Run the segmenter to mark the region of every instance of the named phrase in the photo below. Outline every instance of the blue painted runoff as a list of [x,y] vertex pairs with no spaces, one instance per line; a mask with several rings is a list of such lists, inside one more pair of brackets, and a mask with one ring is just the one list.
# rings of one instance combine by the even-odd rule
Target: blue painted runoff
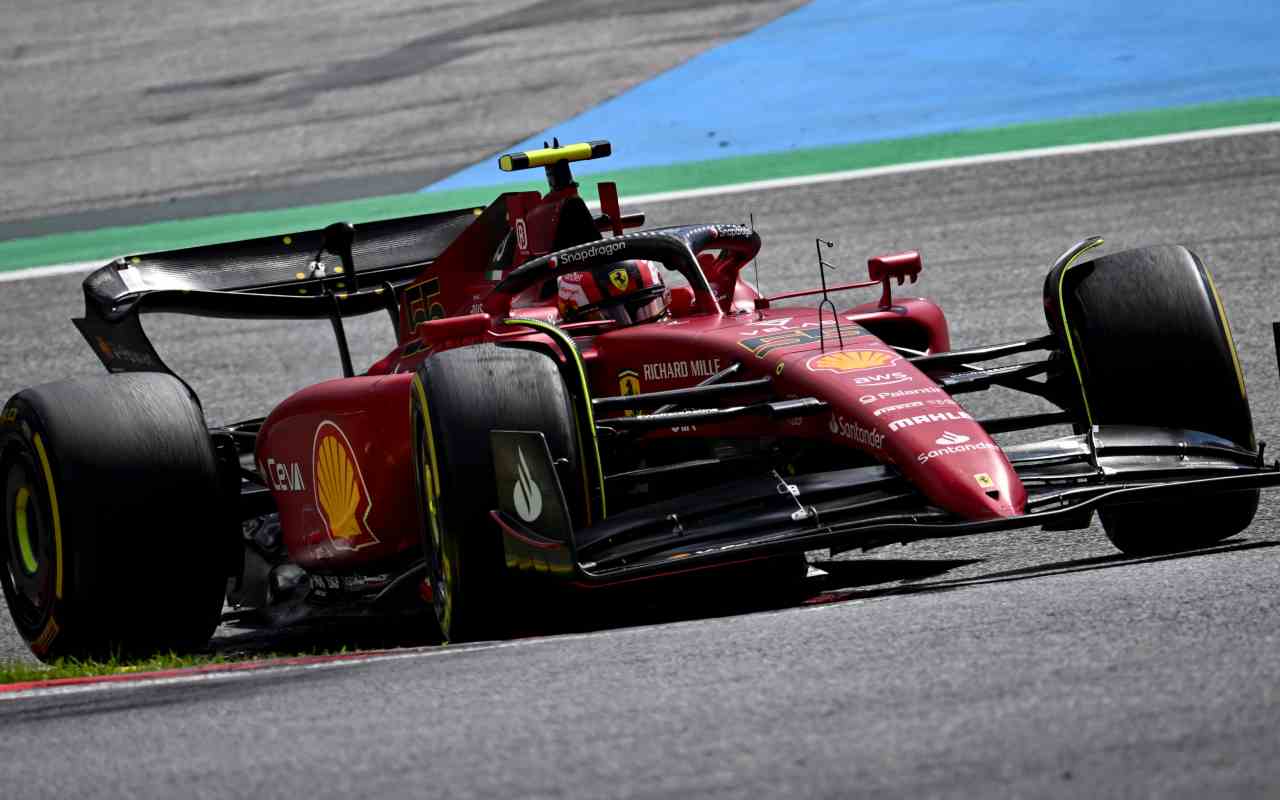
[[[817,0],[736,40],[710,50],[606,102],[510,148],[533,149],[555,134],[563,143],[605,137],[615,144],[612,158],[576,166],[579,175],[607,169],[642,167],[1095,115],[1280,95],[1280,0],[1198,0],[872,0]],[[423,189],[429,191],[495,184],[503,180],[492,158]]]

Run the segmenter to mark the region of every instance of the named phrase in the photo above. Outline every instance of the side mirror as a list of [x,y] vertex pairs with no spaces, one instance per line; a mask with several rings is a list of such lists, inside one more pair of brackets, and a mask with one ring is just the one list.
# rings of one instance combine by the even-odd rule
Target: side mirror
[[880,310],[889,310],[892,306],[891,279],[895,278],[900,286],[908,279],[913,283],[917,280],[922,268],[922,260],[919,251],[907,251],[898,253],[877,256],[868,260],[869,277],[873,281],[882,282],[883,290],[879,306]]

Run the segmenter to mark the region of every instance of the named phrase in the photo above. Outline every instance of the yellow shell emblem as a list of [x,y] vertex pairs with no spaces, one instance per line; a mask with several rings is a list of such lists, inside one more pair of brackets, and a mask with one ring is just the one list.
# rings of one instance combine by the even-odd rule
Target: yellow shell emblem
[[317,470],[320,503],[331,531],[336,538],[351,539],[361,534],[355,515],[360,503],[361,495],[356,482],[354,467],[346,451],[334,436],[327,436],[322,439]]
[[334,423],[326,421],[317,430],[314,454],[314,483],[317,501],[332,541],[341,549],[357,549],[379,542],[368,528],[367,517],[372,508],[372,502],[346,436]]
[[897,360],[896,355],[880,350],[857,350],[837,352],[821,355],[809,362],[809,369],[814,370],[830,371],[840,373],[885,367],[893,365]]

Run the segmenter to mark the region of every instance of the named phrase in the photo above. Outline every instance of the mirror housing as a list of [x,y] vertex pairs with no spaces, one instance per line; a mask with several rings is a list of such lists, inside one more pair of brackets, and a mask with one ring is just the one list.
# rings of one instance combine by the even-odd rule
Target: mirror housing
[[913,250],[873,257],[867,261],[870,280],[882,283],[883,291],[879,306],[880,310],[889,310],[892,306],[891,279],[895,278],[900,286],[908,279],[913,283],[917,280],[922,268],[922,260],[919,252]]

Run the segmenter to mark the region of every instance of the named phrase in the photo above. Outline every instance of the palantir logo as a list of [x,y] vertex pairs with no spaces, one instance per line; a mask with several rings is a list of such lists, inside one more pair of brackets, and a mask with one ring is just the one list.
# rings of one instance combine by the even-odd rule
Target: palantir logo
[[970,437],[961,434],[957,434],[949,431],[944,431],[943,435],[934,441],[937,445],[948,446],[961,444],[969,441]]
[[543,504],[541,490],[534,480],[527,465],[522,449],[517,447],[518,462],[516,480],[513,491],[513,502],[518,515],[523,521],[531,523],[538,519],[541,513]]

